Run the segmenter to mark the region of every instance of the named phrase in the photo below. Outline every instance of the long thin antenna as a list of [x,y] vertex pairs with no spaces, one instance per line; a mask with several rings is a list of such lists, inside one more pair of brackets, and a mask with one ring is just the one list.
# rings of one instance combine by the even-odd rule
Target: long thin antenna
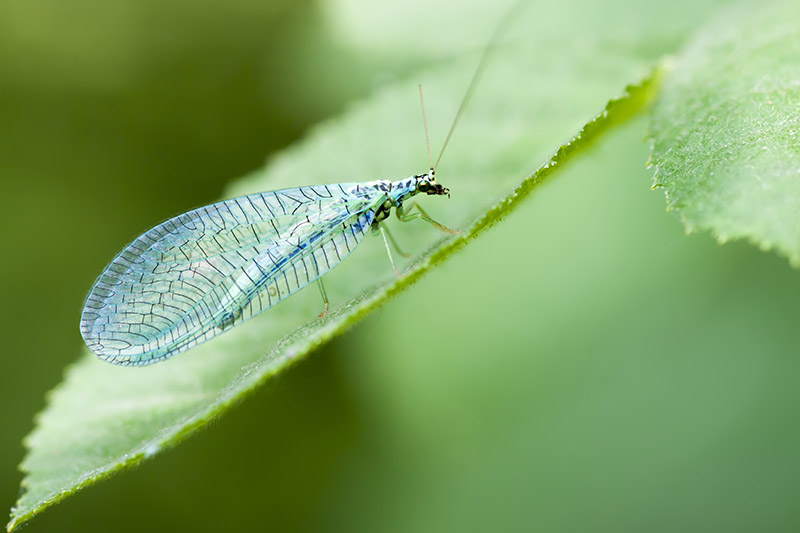
[[429,135],[424,104],[422,86],[421,84],[418,86],[419,90],[420,100],[426,141],[427,151],[430,165],[430,169],[433,171],[434,168],[432,160],[430,144]]
[[481,76],[485,70],[489,59],[502,32],[508,24],[514,14],[523,2],[518,1],[512,6],[498,24],[482,54],[475,72],[466,91],[443,145],[435,164],[432,168],[435,170],[438,166],[443,154],[460,118],[468,104]]

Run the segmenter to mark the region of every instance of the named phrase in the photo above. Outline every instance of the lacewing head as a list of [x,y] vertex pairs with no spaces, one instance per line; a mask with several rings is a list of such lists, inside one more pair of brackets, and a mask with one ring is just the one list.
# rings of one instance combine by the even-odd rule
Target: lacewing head
[[420,193],[424,193],[430,195],[447,195],[449,199],[449,189],[436,182],[435,175],[435,171],[432,167],[427,174],[417,175],[417,189]]

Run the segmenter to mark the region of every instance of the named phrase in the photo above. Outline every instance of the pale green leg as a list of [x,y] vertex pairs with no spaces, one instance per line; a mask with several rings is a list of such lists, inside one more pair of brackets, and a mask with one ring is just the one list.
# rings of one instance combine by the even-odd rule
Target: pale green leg
[[[416,219],[420,219],[429,223],[441,231],[446,233],[455,234],[461,233],[461,231],[451,229],[439,223],[433,219],[415,202],[413,202],[408,209],[404,209],[404,206],[397,207],[397,216],[401,221],[406,222]],[[415,207],[418,212],[412,213],[411,212]]]
[[383,238],[386,249],[390,262],[395,273],[399,278],[401,275],[395,264],[391,250],[390,244],[390,240],[397,250],[401,255],[405,255],[397,248],[397,245],[394,239],[388,231],[383,224],[378,226],[381,234]]
[[388,238],[389,242],[398,254],[405,258],[410,258],[411,254],[402,251],[393,235],[390,231],[388,226],[382,224],[379,226],[384,236],[384,242]]
[[317,274],[317,278],[316,279],[318,287],[324,303],[324,308],[322,312],[318,315],[318,318],[324,318],[327,314],[329,306],[329,302],[319,270],[316,259],[312,254],[311,258],[315,269]]
[[326,316],[328,311],[329,305],[328,298],[323,284],[322,277],[318,277],[317,280],[318,287],[324,303],[324,310],[318,316],[318,318],[322,318]]

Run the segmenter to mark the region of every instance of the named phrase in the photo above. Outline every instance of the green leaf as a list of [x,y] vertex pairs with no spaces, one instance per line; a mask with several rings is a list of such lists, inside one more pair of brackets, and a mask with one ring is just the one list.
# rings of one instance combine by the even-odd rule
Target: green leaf
[[[429,213],[443,223],[465,230],[460,236],[447,238],[428,225],[389,223],[405,248],[418,252],[400,280],[393,274],[380,241],[369,239],[325,279],[333,309],[326,319],[315,319],[322,307],[316,290],[304,291],[231,332],[165,362],[145,368],[114,367],[87,353],[67,372],[63,383],[50,394],[48,408],[38,417],[36,430],[26,439],[29,452],[23,463],[25,491],[13,511],[10,529],[81,488],[150,457],[204,425],[278,371],[342,331],[505,215],[541,180],[610,125],[629,116],[649,97],[650,85],[633,87],[559,150],[552,160],[530,175],[559,145],[554,139],[569,139],[585,120],[604,108],[605,95],[618,94],[627,80],[640,79],[650,67],[633,59],[571,57],[577,68],[564,69],[543,56],[528,42],[508,47],[496,55],[439,168],[439,181],[452,189],[452,200],[422,201]],[[425,85],[427,110],[434,143],[440,143],[476,64],[476,54],[467,54],[404,83],[388,88],[342,117],[319,127],[303,142],[274,159],[265,169],[242,180],[227,193],[234,195],[301,184],[402,177],[426,170],[427,162],[415,81]]]
[[651,131],[653,145],[652,162],[655,167],[654,186],[665,189],[668,209],[678,211],[688,231],[709,230],[722,242],[745,237],[765,250],[773,249],[789,257],[794,266],[800,266],[800,80],[800,2],[751,3],[732,9],[702,30],[677,59],[653,111]]
[[[547,16],[530,9],[516,23],[517,31],[501,43],[437,170],[438,181],[452,190],[452,199],[423,199],[423,206],[437,221],[465,230],[457,237],[445,237],[426,224],[389,223],[402,246],[416,256],[402,266],[404,278],[395,278],[380,241],[367,239],[352,256],[325,277],[332,310],[324,321],[315,318],[322,307],[316,290],[302,291],[262,315],[199,347],[159,364],[142,368],[122,368],[103,363],[88,352],[66,372],[64,381],[50,394],[47,408],[38,416],[36,428],[25,442],[30,451],[22,464],[25,490],[12,513],[9,530],[71,494],[169,447],[209,422],[277,372],[340,333],[514,209],[537,183],[572,159],[612,125],[629,117],[651,97],[655,85],[647,80],[654,58],[677,43],[688,27],[715,4],[689,1],[673,12],[652,14],[651,6],[621,1],[617,12],[604,7],[591,15],[578,3],[569,10],[563,4]],[[436,66],[383,90],[336,120],[320,125],[302,142],[284,151],[261,171],[248,176],[227,191],[226,197],[295,185],[405,177],[428,169],[416,86],[420,81],[425,87],[426,106],[434,153],[440,145],[475,67],[479,48],[473,39],[459,51],[449,48]],[[416,324],[397,324],[398,336]],[[626,84],[645,79],[642,84],[623,90]],[[574,17],[576,10],[586,17]]]

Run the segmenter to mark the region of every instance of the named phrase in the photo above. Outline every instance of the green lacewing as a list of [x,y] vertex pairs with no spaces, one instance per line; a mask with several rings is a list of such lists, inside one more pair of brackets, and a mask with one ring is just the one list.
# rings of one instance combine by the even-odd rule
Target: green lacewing
[[393,268],[388,235],[382,222],[394,211],[400,220],[422,219],[444,231],[453,232],[429,217],[419,205],[405,202],[419,194],[449,197],[449,190],[435,181],[435,170],[488,61],[493,44],[505,22],[511,19],[510,10],[485,48],[435,164],[431,161],[427,125],[425,131],[430,167],[427,172],[396,181],[383,180],[298,187],[246,195],[195,209],[174,217],[146,231],[117,254],[98,277],[85,300],[80,323],[81,333],[89,349],[102,359],[118,365],[141,366],[159,362],[203,342],[264,311],[316,280],[319,285],[327,312],[328,303],[321,277],[348,256],[369,232],[382,233]]

